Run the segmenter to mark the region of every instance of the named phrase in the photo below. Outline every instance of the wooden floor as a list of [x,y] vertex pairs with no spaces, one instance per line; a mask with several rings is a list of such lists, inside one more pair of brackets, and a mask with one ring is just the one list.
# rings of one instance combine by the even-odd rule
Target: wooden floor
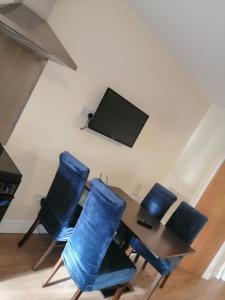
[[[57,249],[40,271],[32,272],[31,268],[43,252],[48,244],[49,241],[46,235],[34,235],[22,249],[17,248],[16,244],[21,236],[16,234],[0,234],[0,300],[70,300],[77,287],[69,278],[65,268],[61,268],[54,279],[57,280],[64,278],[68,278],[64,282],[42,289],[41,284],[47,276],[51,268],[56,261],[60,254],[61,249]],[[151,300],[225,300],[225,284],[221,281],[217,281],[213,280],[209,281],[204,280],[178,269],[170,278],[165,288],[161,290],[157,289]],[[141,272],[133,282],[133,287],[134,291],[123,296],[121,299],[134,300],[139,300],[143,299],[147,288],[151,283],[154,272],[149,266],[145,271]],[[103,299],[99,291],[91,293],[85,293],[81,296],[81,300],[89,299],[92,300]]]

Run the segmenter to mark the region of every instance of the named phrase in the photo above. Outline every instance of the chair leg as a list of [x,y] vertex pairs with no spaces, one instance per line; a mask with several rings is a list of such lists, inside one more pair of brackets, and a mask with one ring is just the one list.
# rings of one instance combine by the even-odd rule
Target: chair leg
[[82,291],[79,289],[78,289],[71,299],[71,300],[75,300],[79,299],[80,295],[81,297]]
[[160,285],[161,290],[163,288],[164,288],[165,285],[167,281],[171,274],[172,273],[170,273],[166,275],[163,279]]
[[50,275],[46,281],[42,284],[42,287],[44,287],[48,286],[49,283],[52,278],[61,266],[63,264],[63,260],[60,256],[60,258],[56,264],[55,265]]
[[116,291],[112,299],[113,300],[119,300],[121,296],[125,290],[128,284],[127,282],[126,284],[124,284],[116,290]]
[[143,299],[145,300],[149,300],[155,290],[158,286],[160,282],[162,275],[158,273],[156,276],[156,277],[153,282],[150,289],[148,290],[145,298]]
[[38,220],[38,216],[30,228],[27,232],[19,242],[17,245],[18,247],[22,247],[27,240],[29,239],[33,232],[40,223],[39,218]]
[[133,262],[135,264],[136,264],[140,256],[139,254],[136,254],[135,258]]
[[148,262],[146,259],[145,262],[143,264],[141,269],[144,270],[145,270],[146,266],[147,266]]
[[33,269],[35,272],[46,259],[55,247],[57,242],[55,241],[53,241],[47,249],[43,255],[40,259],[35,265],[33,268]]

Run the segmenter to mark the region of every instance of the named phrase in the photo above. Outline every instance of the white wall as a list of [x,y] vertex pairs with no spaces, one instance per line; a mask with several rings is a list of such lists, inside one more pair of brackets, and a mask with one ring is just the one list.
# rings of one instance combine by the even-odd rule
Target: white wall
[[[133,195],[139,201],[156,181],[162,182],[166,177],[190,136],[208,108],[207,100],[199,94],[192,83],[183,73],[175,61],[139,19],[125,1],[115,0],[111,1],[107,0],[68,0],[57,2],[49,21],[52,26],[78,65],[78,71],[74,72],[54,63],[49,63],[38,83],[7,145],[7,149],[17,164],[23,175],[22,183],[6,216],[4,220],[33,220],[39,207],[38,201],[41,194],[46,194],[57,167],[59,153],[66,149],[90,167],[91,171],[91,177],[98,176],[100,172],[109,175],[109,183],[120,186]],[[82,112],[86,109],[95,110],[108,85],[150,115],[149,120],[140,135],[134,147],[130,149],[89,130],[80,131],[80,127],[85,124],[85,118]]]
[[192,205],[196,205],[202,194],[215,173],[225,158],[225,107],[217,105],[211,105],[200,123],[185,146],[174,167],[164,182],[168,186],[174,190],[182,198],[192,203]]

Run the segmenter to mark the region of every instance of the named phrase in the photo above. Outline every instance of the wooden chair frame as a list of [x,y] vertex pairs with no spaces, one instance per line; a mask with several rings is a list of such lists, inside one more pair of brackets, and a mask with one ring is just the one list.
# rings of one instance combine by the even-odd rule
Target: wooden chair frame
[[[34,266],[33,269],[35,271],[42,265],[53,250],[57,245],[57,241],[54,240],[49,246],[46,250],[42,256]],[[37,216],[37,218],[36,219],[27,232],[19,242],[17,245],[19,246],[17,247],[22,247],[27,241],[31,236],[36,228],[37,228],[40,223],[40,221]]]
[[[50,285],[50,281],[56,273],[58,270],[64,263],[62,258],[60,258],[53,268],[49,276],[45,282],[42,285],[43,288],[48,286]],[[118,287],[112,299],[113,300],[119,300],[121,296],[125,290],[128,285],[128,283],[125,283],[125,284],[118,286]],[[78,300],[81,295],[84,292],[79,289],[77,289],[77,290],[71,299],[72,300]]]

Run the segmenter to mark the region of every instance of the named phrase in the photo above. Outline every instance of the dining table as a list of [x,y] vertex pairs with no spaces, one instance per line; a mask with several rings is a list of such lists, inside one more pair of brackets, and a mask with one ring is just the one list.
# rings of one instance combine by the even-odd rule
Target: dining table
[[[143,244],[156,258],[161,259],[166,259],[179,256],[180,257],[192,254],[196,251],[189,245],[171,231],[163,224],[157,219],[149,215],[147,211],[129,195],[119,187],[109,186],[109,188],[121,198],[125,201],[126,207],[122,216],[121,222],[133,236],[137,237]],[[148,217],[148,221],[151,225],[151,228],[147,228],[137,222],[140,215]],[[90,187],[90,183],[88,181],[85,186],[86,190],[88,191]]]
[[[125,251],[129,246],[129,239],[133,236],[137,237],[143,244],[156,258],[161,259],[168,259],[174,257],[182,257],[196,253],[194,249],[171,231],[163,224],[157,219],[150,215],[148,213],[143,207],[121,188],[114,186],[107,186],[125,202],[126,206],[121,219],[121,224],[123,224],[127,231],[125,245],[122,245]],[[138,220],[140,215],[148,220],[148,223],[151,224],[151,228],[148,228],[138,223]],[[115,288],[103,290],[102,291],[103,296],[106,297],[111,296],[115,291]],[[85,199],[90,188],[90,182],[87,182],[85,186],[86,194]]]

